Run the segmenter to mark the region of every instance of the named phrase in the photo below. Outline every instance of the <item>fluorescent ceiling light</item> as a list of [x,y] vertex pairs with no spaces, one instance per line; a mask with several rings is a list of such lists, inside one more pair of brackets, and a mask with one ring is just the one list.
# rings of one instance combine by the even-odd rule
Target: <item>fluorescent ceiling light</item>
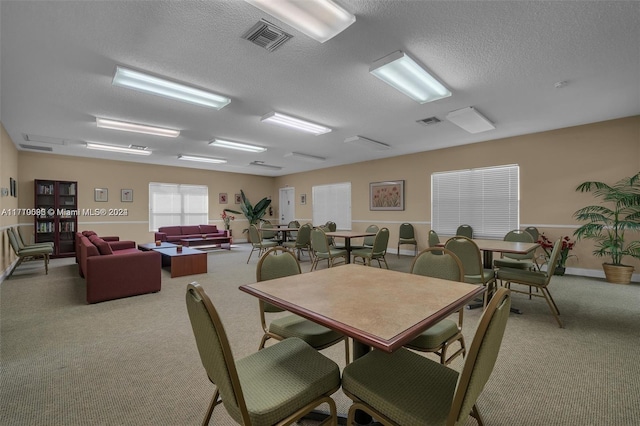
[[230,99],[220,95],[200,89],[147,74],[118,66],[113,79],[112,84],[118,86],[129,88],[143,92],[157,95],[197,105],[214,108],[218,110],[230,103]]
[[86,145],[87,148],[90,149],[114,152],[131,154],[140,155],[150,155],[152,152],[145,149],[134,148],[128,147],[108,145],[101,144],[97,143],[87,142]]
[[285,154],[284,157],[291,157],[297,159],[304,160],[302,161],[314,162],[318,163],[326,161],[326,158],[323,157],[306,154],[295,152],[292,152]]
[[378,151],[391,149],[391,147],[387,144],[370,139],[365,137],[359,136],[355,136],[344,139],[344,143],[352,143],[367,147]]
[[376,61],[370,66],[369,72],[393,87],[421,104],[434,101],[443,98],[451,96],[451,92],[405,53],[401,51],[396,51],[387,56]]
[[324,134],[333,131],[330,128],[316,124],[276,112],[270,112],[261,118],[261,122],[267,122],[278,125],[318,135]]
[[209,145],[214,146],[225,148],[232,149],[249,152],[265,152],[267,149],[263,147],[247,144],[219,139],[215,139],[211,141],[210,140]]
[[178,155],[178,159],[181,160],[192,161],[210,163],[220,164],[227,163],[227,160],[223,159],[207,157],[194,156],[188,155]]
[[257,166],[269,169],[276,170],[280,170],[283,168],[279,166],[270,165],[265,163],[261,161],[254,161],[249,164],[249,165],[253,166]]
[[101,128],[119,130],[152,135],[168,137],[176,137],[180,135],[180,131],[178,130],[151,126],[128,122],[114,120],[96,117],[97,127]]
[[356,17],[331,0],[306,0],[302,1],[298,0],[244,0],[254,6],[284,22],[310,37],[322,43],[330,39],[344,30],[356,21]]
[[478,133],[495,129],[495,126],[485,117],[477,111],[474,107],[471,106],[450,112],[446,115],[446,119],[470,133]]

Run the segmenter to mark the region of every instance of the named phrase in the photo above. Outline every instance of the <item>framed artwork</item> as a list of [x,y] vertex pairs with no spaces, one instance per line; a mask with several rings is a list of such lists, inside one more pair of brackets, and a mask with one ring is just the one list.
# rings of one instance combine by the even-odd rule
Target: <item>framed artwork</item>
[[305,205],[306,203],[306,198],[307,198],[306,194],[301,194],[300,197],[300,203],[301,205]]
[[121,189],[121,202],[132,202],[133,200],[133,190],[131,189]]
[[395,210],[397,211],[404,210],[404,180],[398,180],[396,181],[392,181],[376,182],[370,183],[370,210],[374,211],[391,210]]
[[104,188],[95,188],[94,191],[94,200],[97,202],[107,202],[108,200],[108,189]]
[[16,181],[12,178],[10,176],[10,187],[9,185],[10,196],[17,197],[17,186]]
[[241,194],[235,194],[235,204],[241,204]]
[[228,202],[227,193],[219,193],[219,204],[227,204]]

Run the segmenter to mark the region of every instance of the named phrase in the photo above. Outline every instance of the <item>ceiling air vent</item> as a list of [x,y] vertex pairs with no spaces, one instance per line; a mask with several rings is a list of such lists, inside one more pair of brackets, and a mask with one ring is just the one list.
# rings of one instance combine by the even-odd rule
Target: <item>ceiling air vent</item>
[[271,52],[275,51],[277,49],[288,40],[293,37],[280,28],[262,19],[251,28],[242,37]]
[[31,145],[24,144],[20,144],[20,147],[24,149],[34,150],[51,152],[53,151],[52,147],[43,146]]
[[441,120],[434,116],[433,117],[429,117],[424,119],[418,120],[417,119],[417,123],[419,123],[425,126],[428,126],[436,124],[441,122]]
[[129,148],[135,149],[143,151],[148,149],[148,147],[146,146],[136,145],[132,144],[128,146],[130,147]]

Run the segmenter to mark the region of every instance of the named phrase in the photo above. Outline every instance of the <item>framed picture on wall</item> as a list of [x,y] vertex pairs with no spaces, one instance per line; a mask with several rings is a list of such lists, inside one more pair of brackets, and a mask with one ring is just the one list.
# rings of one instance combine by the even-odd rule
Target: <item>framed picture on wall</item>
[[399,180],[393,181],[376,182],[370,183],[370,210],[374,211],[395,210],[397,211],[404,210],[404,180]]
[[242,200],[241,198],[241,194],[235,194],[235,204],[241,204]]
[[301,205],[305,205],[306,204],[306,200],[307,198],[306,194],[301,194],[300,197],[300,203]]
[[131,189],[121,189],[121,202],[132,202],[133,200],[133,190]]
[[94,191],[94,200],[97,202],[107,202],[108,200],[108,189],[106,188],[95,188]]
[[228,202],[227,193],[219,193],[219,204],[227,204]]

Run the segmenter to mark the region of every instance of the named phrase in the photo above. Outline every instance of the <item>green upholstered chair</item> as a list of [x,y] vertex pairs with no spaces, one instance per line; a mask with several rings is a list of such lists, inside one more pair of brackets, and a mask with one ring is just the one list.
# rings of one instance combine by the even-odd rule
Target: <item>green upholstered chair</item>
[[[497,277],[503,282],[505,286],[511,289],[511,284],[514,283],[535,288],[540,291],[532,295],[538,297],[543,297],[546,301],[559,326],[563,329],[563,324],[559,316],[560,314],[557,306],[549,291],[548,286],[555,270],[562,246],[562,240],[558,239],[554,244],[549,260],[546,271],[534,271],[509,268],[500,268],[497,273]],[[516,289],[512,289],[513,292],[525,294],[532,296],[531,290]]]
[[[534,253],[534,263],[537,270],[540,271],[542,265],[546,263],[546,254],[538,254],[538,249]],[[526,228],[525,227],[525,231],[529,233],[532,237],[534,242],[538,242],[540,237],[540,233],[537,227],[530,226]]]
[[[535,268],[535,250],[534,250],[526,254],[518,254],[504,253],[502,257],[494,261],[494,267],[498,268],[507,267],[521,269],[531,270]],[[532,235],[525,231],[519,230],[513,230],[505,234],[504,241],[518,242],[535,243]]]
[[397,254],[399,258],[400,245],[414,245],[414,256],[417,255],[417,241],[415,237],[415,231],[413,225],[409,223],[404,223],[400,225],[399,232],[399,237],[397,249]]
[[48,274],[48,266],[50,257],[53,253],[53,249],[50,245],[30,247],[25,247],[21,249],[18,243],[18,238],[12,228],[7,228],[7,233],[11,247],[18,259],[6,278],[11,276],[17,267],[25,261],[43,259],[45,268],[45,274]]
[[346,250],[333,247],[329,245],[329,241],[323,229],[319,228],[316,228],[311,231],[311,246],[313,254],[313,262],[311,267],[311,271],[315,270],[320,260],[327,260],[328,267],[332,267],[337,263],[346,263],[348,254]]
[[438,235],[436,231],[432,230],[430,230],[428,236],[428,241],[429,247],[436,247],[439,243],[440,245],[440,240]]
[[258,256],[261,256],[263,252],[270,248],[278,245],[279,244],[275,241],[264,240],[261,235],[260,231],[258,230],[257,226],[253,224],[249,226],[249,241],[252,245],[252,249],[249,255],[247,262],[248,263],[254,251],[258,249]]
[[353,258],[353,263],[357,263],[357,259],[362,258],[362,263],[370,266],[372,260],[376,260],[381,268],[382,266],[381,260],[384,262],[386,269],[389,269],[385,257],[388,246],[389,236],[389,228],[383,227],[376,234],[373,247],[369,248],[356,249],[351,251]]
[[[268,339],[283,340],[290,337],[298,337],[314,348],[320,350],[344,341],[345,345],[345,356],[346,364],[349,364],[349,343],[347,337],[330,329],[296,315],[280,316],[274,319],[267,325],[266,314],[283,312],[285,310],[259,300],[261,323],[264,333],[258,349],[263,349]],[[268,250],[260,259],[256,269],[256,278],[258,282],[294,275],[301,274],[300,266],[294,255],[286,249],[281,247],[277,247]]]
[[456,231],[456,236],[464,236],[471,239],[473,238],[473,230],[471,226],[469,225],[463,224],[458,227]]
[[283,246],[291,249],[296,251],[298,260],[300,260],[301,255],[302,251],[307,250],[310,254],[310,237],[312,228],[310,224],[307,223],[299,227],[297,232],[297,236],[295,241],[288,241],[283,243]]
[[273,240],[278,237],[277,236],[277,231],[275,230],[273,225],[268,221],[264,221],[263,223],[262,221],[260,228],[261,236],[263,240]]
[[[351,245],[352,250],[356,249],[360,249],[364,248],[373,247],[373,246],[375,239],[375,235],[371,236],[367,236],[363,238],[363,244],[361,245]],[[370,233],[376,233],[379,231],[379,227],[377,225],[373,224],[371,225],[370,225],[366,228],[365,232]]]
[[464,270],[464,282],[472,284],[480,284],[486,287],[487,291],[484,292],[483,301],[483,307],[486,307],[489,293],[493,290],[496,282],[495,271],[492,269],[485,269],[483,266],[483,260],[480,250],[475,242],[469,238],[462,236],[456,236],[449,239],[445,244],[445,248],[453,252],[462,262]]
[[[465,356],[466,350],[462,329],[463,321],[463,308],[458,311],[458,323],[447,318],[424,331],[415,339],[405,346],[411,349],[424,352],[432,352],[440,356],[441,364],[447,365],[459,355]],[[463,281],[464,271],[462,263],[455,254],[445,248],[427,248],[415,257],[411,267],[410,273],[420,275],[444,279],[452,281]],[[460,348],[452,354],[448,356],[447,352],[455,341],[459,342]]]
[[18,228],[14,228],[14,234],[16,238],[19,248],[22,249],[26,248],[47,247],[54,248],[54,243],[52,242],[43,242],[28,244],[22,237],[21,233]]
[[538,239],[540,234],[538,229],[535,227],[531,226],[526,228],[525,227],[525,232],[529,233],[532,237],[534,242],[536,242]]
[[285,425],[291,424],[321,404],[328,404],[330,411],[328,421],[335,426],[337,419],[335,403],[330,396],[340,388],[340,373],[337,364],[321,354],[300,339],[291,338],[239,360],[234,360],[228,339],[220,318],[210,299],[199,284],[193,282],[187,286],[186,297],[187,309],[201,361],[211,382],[215,384],[216,388],[202,425],[207,425],[216,406],[222,403],[230,416],[239,424],[256,426]]
[[[292,229],[294,228],[299,229],[301,225],[300,225],[299,221],[295,220],[293,220],[288,223],[287,227]],[[297,237],[297,231],[289,231],[287,234],[288,238],[287,236],[288,241],[295,241]]]
[[345,394],[354,401],[349,410],[348,424],[353,424],[355,410],[362,410],[370,414],[376,421],[385,425],[461,425],[466,423],[469,415],[475,417],[479,424],[483,424],[476,402],[491,374],[496,362],[509,315],[511,300],[508,289],[500,288],[483,313],[467,355],[461,373],[446,366],[403,348],[391,353],[375,350],[355,360],[343,370],[342,387]]

